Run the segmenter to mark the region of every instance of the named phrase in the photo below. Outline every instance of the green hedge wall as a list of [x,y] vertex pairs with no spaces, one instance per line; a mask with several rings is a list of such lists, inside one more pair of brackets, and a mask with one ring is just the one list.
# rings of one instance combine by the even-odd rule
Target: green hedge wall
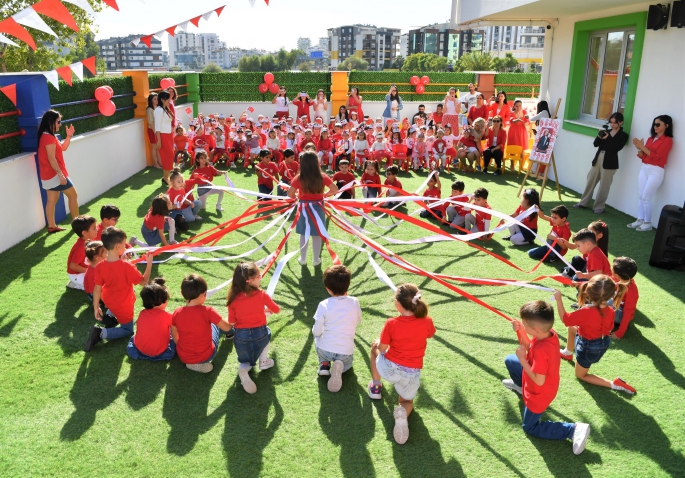
[[[446,84],[453,86],[462,91],[467,91],[466,84],[477,81],[475,73],[459,72],[398,72],[376,71],[352,71],[349,75],[349,86],[357,86],[365,101],[383,101],[390,88],[389,82],[398,84],[398,92],[404,101],[416,101],[435,102],[442,101],[449,88]],[[412,76],[426,76],[430,77],[430,83],[426,86],[424,95],[417,95],[413,86],[407,84]],[[360,83],[381,83],[376,85],[357,85]]]
[[[0,159],[16,154],[21,153],[20,138],[19,136],[12,137],[0,140]],[[0,135],[15,132],[19,130],[18,121],[18,116],[14,115],[12,116],[0,117]],[[0,94],[0,112],[7,112],[17,110],[14,105],[4,94]]]
[[186,73],[175,73],[167,72],[160,74],[149,74],[149,89],[156,89],[160,88],[160,83],[163,78],[170,78],[174,79],[177,86],[175,87],[179,96],[175,103],[175,105],[185,104],[188,100],[187,96],[180,96],[181,95],[186,95],[187,91],[187,87],[182,87],[179,85],[187,85]]
[[[495,75],[495,88],[499,91],[504,90],[508,96],[530,97],[533,96],[538,97],[540,90],[539,86],[541,79],[541,74],[537,73],[499,73]],[[536,85],[533,93],[533,87],[529,86],[518,87],[509,85]]]
[[[259,93],[258,87],[263,81],[264,73],[260,72],[247,73],[237,72],[227,72],[223,73],[200,73],[200,93],[201,101],[206,102],[271,102],[274,95],[268,92],[264,94]],[[294,98],[297,92],[305,90],[313,97],[318,89],[323,89],[329,99],[330,95],[331,73],[311,72],[276,72],[274,75],[276,84],[287,87],[289,98]]]
[[[114,91],[114,95],[133,92],[132,81],[131,77],[109,77],[107,78],[98,78],[86,79],[82,82],[75,81],[71,87],[60,79],[60,89],[58,90],[48,83],[51,104],[53,105],[75,101],[94,99],[94,93],[97,88],[104,85],[109,85]],[[134,108],[114,113],[111,117],[99,116],[81,120],[74,123],[76,134],[81,134],[128,120],[134,118]],[[66,120],[92,114],[99,113],[98,102],[90,102],[81,104],[55,107]],[[117,98],[113,100],[117,108],[133,105],[134,96]],[[66,131],[65,131],[68,121],[62,124],[60,132],[62,138],[66,138]]]

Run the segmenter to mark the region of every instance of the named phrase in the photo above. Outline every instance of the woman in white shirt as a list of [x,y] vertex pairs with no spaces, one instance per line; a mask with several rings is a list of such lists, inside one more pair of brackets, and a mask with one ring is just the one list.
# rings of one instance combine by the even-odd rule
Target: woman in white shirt
[[288,100],[285,87],[280,87],[279,92],[272,100],[272,104],[276,104],[276,114],[279,120],[287,118],[289,115],[289,100]]
[[461,108],[460,100],[456,96],[456,91],[454,87],[451,87],[443,102],[444,108],[443,118],[442,122],[443,126],[448,125],[451,127],[453,133],[459,134],[459,112]]
[[162,180],[163,186],[167,187],[170,186],[169,180],[169,176],[174,164],[173,120],[173,116],[169,107],[171,100],[170,92],[163,91],[158,94],[158,105],[154,112],[154,124],[156,140],[156,144],[159,154],[164,176]]
[[326,98],[325,93],[323,89],[318,89],[316,97],[313,102],[314,112],[313,116],[314,120],[319,117],[322,118],[323,124],[327,124],[328,119],[327,121],[328,102]]

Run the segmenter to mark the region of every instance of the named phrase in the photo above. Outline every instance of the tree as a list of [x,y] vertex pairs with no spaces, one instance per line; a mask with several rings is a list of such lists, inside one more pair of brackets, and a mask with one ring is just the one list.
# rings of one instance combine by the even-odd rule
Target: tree
[[275,71],[277,67],[277,62],[276,58],[272,55],[265,55],[260,58],[260,71],[267,72]]
[[489,53],[473,52],[464,55],[459,59],[460,67],[465,71],[492,71],[493,56]]
[[360,58],[356,56],[349,56],[343,63],[338,64],[337,69],[339,71],[353,71],[355,70],[360,71],[364,71],[368,69],[369,65],[367,61]]
[[403,62],[402,71],[422,72],[447,71],[447,58],[435,54],[417,53],[408,56]]
[[307,72],[311,71],[311,65],[310,63],[305,61],[306,62],[301,62],[297,67],[298,70],[302,72]]
[[219,73],[223,72],[223,70],[219,65],[214,62],[211,62],[206,65],[202,71],[204,73]]
[[400,55],[396,57],[395,61],[392,66],[394,68],[401,70],[404,64],[405,60],[406,59],[402,56]]
[[514,57],[512,53],[508,52],[507,52],[503,60],[502,64],[505,69],[505,71],[511,71],[512,69],[516,69],[518,66],[518,60]]
[[260,56],[256,55],[252,55],[250,56],[244,56],[240,58],[238,65],[238,70],[241,72],[261,72],[261,63]]
[[[61,23],[42,15],[40,16],[52,29],[57,35],[57,40],[53,36],[35,29],[29,29],[38,49],[34,51],[26,44],[12,37],[20,47],[16,47],[0,42],[0,65],[3,71],[48,71],[60,64],[59,55],[59,50],[63,48],[72,48],[71,56],[77,61],[98,53],[97,44],[94,49],[93,31],[94,26],[92,17],[89,17],[86,11],[69,3],[62,4],[70,11],[79,29],[78,33]],[[36,3],[35,0],[5,0],[0,2],[0,18],[7,18]],[[102,9],[102,0],[94,0],[89,2],[97,12]],[[57,51],[45,45],[46,43],[55,45]],[[74,62],[69,60],[62,60],[66,64]]]

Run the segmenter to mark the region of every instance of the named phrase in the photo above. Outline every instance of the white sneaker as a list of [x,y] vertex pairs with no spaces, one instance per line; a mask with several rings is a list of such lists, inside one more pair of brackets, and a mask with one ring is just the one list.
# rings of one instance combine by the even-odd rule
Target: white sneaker
[[174,240],[173,240],[169,241],[170,246],[171,245],[175,245],[178,244],[178,241]]
[[66,285],[66,287],[79,290],[77,289],[83,290],[83,287],[76,283],[70,280],[69,281]]
[[627,225],[628,228],[632,228],[633,229],[637,228],[643,224],[644,222],[643,220],[639,220],[639,219],[634,222]]
[[245,368],[240,368],[238,373],[242,385],[244,389],[247,393],[252,394],[256,393],[257,389],[256,385],[249,376],[249,371]]
[[636,228],[636,231],[642,231],[640,232],[649,231],[653,229],[651,223],[646,222]]
[[231,162],[231,167],[232,169],[236,169],[236,166],[234,162],[232,164]]
[[272,368],[275,364],[273,359],[269,358],[267,358],[267,359],[263,361],[259,361],[259,369],[262,370],[266,370]]
[[216,209],[216,210],[220,212],[223,211],[223,208],[221,204],[217,204]]
[[516,392],[522,395],[522,387],[515,384],[513,380],[511,379],[504,379],[503,381],[502,379],[502,384],[508,389]]
[[395,425],[393,431],[393,436],[395,440],[398,444],[405,444],[409,437],[409,431],[406,410],[403,406],[399,405],[393,410],[393,415],[395,419]]
[[585,449],[587,440],[590,433],[590,425],[585,423],[576,423],[576,426],[573,437],[573,453],[577,455],[581,454]]
[[320,265],[322,261],[320,257],[319,258],[315,258],[313,261],[313,266],[315,267]]
[[328,390],[333,393],[337,392],[341,389],[342,383],[342,376],[344,365],[342,361],[337,360],[332,363],[331,369],[331,375],[327,383]]
[[304,262],[302,259],[298,259],[298,263],[303,266],[307,265],[306,264],[306,259]]
[[195,216],[195,220],[202,220],[203,218],[201,216],[197,215]]
[[199,364],[188,364],[186,365],[188,369],[197,372],[204,373],[208,373],[212,371],[213,367],[212,363],[203,363]]

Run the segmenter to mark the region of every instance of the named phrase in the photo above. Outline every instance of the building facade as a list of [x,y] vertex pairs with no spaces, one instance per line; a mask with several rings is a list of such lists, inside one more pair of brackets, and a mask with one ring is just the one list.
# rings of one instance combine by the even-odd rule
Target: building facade
[[488,26],[486,29],[485,51],[491,52],[494,56],[504,57],[507,53],[511,53],[519,62],[519,67],[528,70],[531,66],[539,71],[541,67],[546,31],[545,26]]
[[412,30],[407,33],[407,39],[406,50],[407,56],[413,54],[420,53],[435,54],[447,58],[449,63],[453,63],[464,54],[483,50],[485,35],[485,30],[463,30],[451,29],[449,23],[444,23],[440,24],[434,24]]
[[131,35],[126,37],[117,37],[101,40],[96,42],[100,49],[100,58],[105,60],[107,70],[133,69],[158,70],[164,70],[168,69],[168,63],[165,63],[161,42],[153,37],[151,43],[151,48],[141,42],[136,46],[131,42],[138,39],[143,35]]
[[328,33],[331,68],[334,69],[352,55],[369,62],[369,70],[380,70],[391,67],[396,58],[401,33],[399,29],[357,24],[328,29]]
[[229,55],[225,42],[220,41],[218,35],[214,33],[195,34],[191,33],[179,32],[173,37],[169,36],[169,57],[170,66],[177,66],[184,70],[200,70],[210,63],[215,63],[223,68],[230,68],[231,64]]

